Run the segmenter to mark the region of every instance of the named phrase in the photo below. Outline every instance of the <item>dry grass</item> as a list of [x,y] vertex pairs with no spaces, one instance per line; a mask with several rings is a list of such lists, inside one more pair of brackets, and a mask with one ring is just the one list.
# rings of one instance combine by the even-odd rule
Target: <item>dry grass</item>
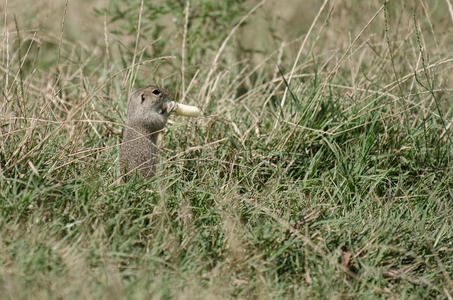
[[[0,68],[3,100],[0,105],[0,293],[9,298],[206,298],[452,298],[453,248],[452,88],[453,44],[448,29],[453,23],[450,1],[402,1],[385,5],[380,1],[339,0],[308,3],[310,21],[298,19],[272,1],[248,1],[231,24],[219,17],[228,30],[211,37],[213,28],[194,17],[204,12],[201,3],[187,2],[173,14],[177,21],[168,23],[168,14],[154,21],[146,1],[136,2],[120,22],[112,23],[107,14],[94,16],[86,6],[79,10],[71,1],[53,10],[52,21],[29,15],[36,10],[45,16],[49,2],[27,6],[25,1],[2,3],[3,21]],[[146,183],[138,178],[119,184],[118,150],[128,94],[135,88],[153,82],[174,90],[182,101],[202,107],[206,116],[193,122],[174,117],[163,134],[158,177]],[[288,17],[284,20],[273,18],[266,27],[259,25],[270,12]],[[167,26],[158,36],[149,36],[160,21]],[[126,25],[139,29],[128,35],[123,31]],[[281,30],[287,26],[294,28],[286,37]],[[101,0],[94,5],[99,8],[108,5]],[[219,16],[230,14],[215,7]]]

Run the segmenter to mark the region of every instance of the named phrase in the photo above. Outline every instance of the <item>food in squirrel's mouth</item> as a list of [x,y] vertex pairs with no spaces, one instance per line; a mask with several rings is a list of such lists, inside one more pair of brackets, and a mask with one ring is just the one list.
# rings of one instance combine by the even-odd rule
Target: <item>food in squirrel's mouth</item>
[[175,112],[177,115],[191,117],[197,117],[201,115],[201,112],[199,108],[194,106],[182,104],[180,103],[176,103],[176,108]]

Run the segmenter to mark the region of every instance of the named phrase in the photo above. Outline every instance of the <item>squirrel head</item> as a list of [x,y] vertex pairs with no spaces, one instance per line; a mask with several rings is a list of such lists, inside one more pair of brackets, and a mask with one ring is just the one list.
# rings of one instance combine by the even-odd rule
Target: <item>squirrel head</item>
[[148,133],[156,132],[164,128],[164,127],[167,122],[169,114],[176,109],[175,103],[169,98],[169,94],[167,90],[154,86],[147,86],[134,92],[129,99],[126,124],[133,128],[144,130]]

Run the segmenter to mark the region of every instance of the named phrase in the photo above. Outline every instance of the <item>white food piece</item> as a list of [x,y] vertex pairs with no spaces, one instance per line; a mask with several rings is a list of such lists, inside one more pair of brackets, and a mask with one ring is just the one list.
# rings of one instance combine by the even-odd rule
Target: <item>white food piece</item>
[[201,114],[201,112],[199,108],[195,106],[185,105],[186,104],[177,103],[177,106],[175,111],[177,115],[191,117],[199,117]]

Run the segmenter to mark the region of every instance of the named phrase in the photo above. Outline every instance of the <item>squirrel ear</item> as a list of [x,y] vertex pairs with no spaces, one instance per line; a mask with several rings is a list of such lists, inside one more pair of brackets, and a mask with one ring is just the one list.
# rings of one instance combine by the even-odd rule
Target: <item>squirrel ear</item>
[[141,94],[141,101],[142,105],[145,100],[145,95],[143,94]]

